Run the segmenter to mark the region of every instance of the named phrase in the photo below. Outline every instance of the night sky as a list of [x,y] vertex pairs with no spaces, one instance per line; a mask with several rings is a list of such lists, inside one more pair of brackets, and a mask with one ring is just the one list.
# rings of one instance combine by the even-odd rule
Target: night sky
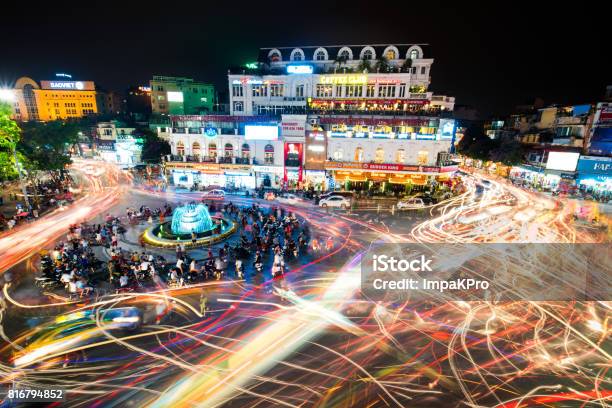
[[456,96],[456,104],[473,106],[484,114],[505,114],[518,104],[531,103],[535,97],[542,97],[546,103],[578,103],[602,100],[606,85],[611,84],[609,25],[604,7],[591,2],[569,5],[564,2],[515,1],[489,2],[487,6],[454,0],[447,5],[430,1],[292,1],[201,1],[195,6],[178,2],[132,4],[127,0],[119,3],[108,2],[92,5],[51,2],[45,6],[35,6],[29,2],[10,2],[15,7],[23,5],[23,9],[7,10],[1,24],[0,85],[7,85],[23,74],[38,80],[50,78],[56,72],[72,73],[75,79],[92,80],[106,89],[124,89],[130,85],[146,84],[153,74],[184,76],[215,83],[221,91],[227,89],[226,68],[255,60],[259,47],[377,43],[430,43],[434,60],[431,89],[436,93]]

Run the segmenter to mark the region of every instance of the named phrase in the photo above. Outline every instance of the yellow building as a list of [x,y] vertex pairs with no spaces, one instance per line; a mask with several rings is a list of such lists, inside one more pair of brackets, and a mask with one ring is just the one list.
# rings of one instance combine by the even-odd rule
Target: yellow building
[[27,77],[22,77],[17,80],[14,91],[15,95],[15,119],[23,121],[35,120],[40,121],[45,121],[74,118],[78,118],[98,113],[96,98],[95,84],[91,81],[76,81],[68,80],[64,77],[53,80],[44,80],[39,83]]

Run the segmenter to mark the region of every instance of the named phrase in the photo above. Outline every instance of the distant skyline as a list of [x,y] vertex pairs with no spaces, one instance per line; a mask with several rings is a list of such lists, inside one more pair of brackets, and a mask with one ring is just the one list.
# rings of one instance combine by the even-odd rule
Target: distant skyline
[[214,84],[220,92],[227,91],[227,69],[256,59],[260,47],[331,44],[404,43],[429,43],[433,58],[431,90],[437,94],[455,96],[457,105],[472,105],[484,115],[510,113],[515,105],[528,104],[538,96],[548,103],[580,103],[595,102],[603,98],[606,85],[611,84],[607,13],[593,5],[589,10],[566,6],[558,2],[508,2],[483,5],[463,2],[416,4],[412,2],[377,2],[356,0],[349,2],[267,2],[263,3],[234,1],[217,4],[203,2],[196,5],[174,3],[162,5],[105,2],[102,6],[76,5],[45,5],[26,10],[12,9],[0,26],[3,43],[0,59],[0,86],[6,86],[20,76],[29,76],[37,80],[49,79],[57,72],[71,73],[75,79],[92,80],[105,89],[122,90],[131,85],[146,85],[153,75],[185,76]]

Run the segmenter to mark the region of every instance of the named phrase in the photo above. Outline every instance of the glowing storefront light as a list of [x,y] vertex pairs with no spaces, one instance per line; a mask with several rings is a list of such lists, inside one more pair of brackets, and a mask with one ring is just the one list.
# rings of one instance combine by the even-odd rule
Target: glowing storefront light
[[367,84],[367,75],[322,75],[320,78],[320,83],[323,84]]

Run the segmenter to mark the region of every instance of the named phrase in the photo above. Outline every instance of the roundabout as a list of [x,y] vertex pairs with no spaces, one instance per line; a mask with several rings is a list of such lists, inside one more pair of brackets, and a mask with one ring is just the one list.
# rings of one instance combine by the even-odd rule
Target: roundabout
[[236,230],[236,226],[234,222],[230,220],[219,216],[213,217],[210,214],[206,205],[199,203],[191,203],[176,208],[173,213],[171,221],[161,223],[146,229],[142,235],[143,241],[152,246],[167,248],[175,247],[178,243],[186,248],[193,248],[210,245],[221,241],[232,235]]

